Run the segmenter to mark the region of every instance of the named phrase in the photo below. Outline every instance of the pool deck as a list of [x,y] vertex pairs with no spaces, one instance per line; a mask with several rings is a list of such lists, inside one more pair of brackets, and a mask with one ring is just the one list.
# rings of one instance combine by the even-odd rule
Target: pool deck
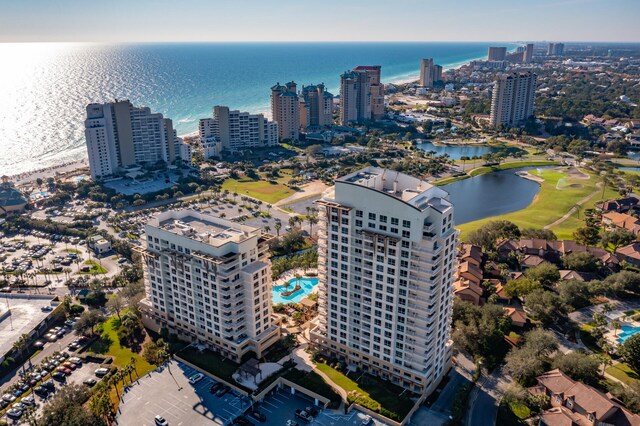
[[[272,288],[274,287],[286,285],[291,279],[295,278],[295,275],[298,274],[303,278],[317,278],[317,274],[318,272],[316,268],[311,268],[306,270],[306,272],[301,268],[290,270],[284,273],[276,280],[272,284]],[[318,285],[314,286],[309,294],[314,294],[318,292]],[[315,274],[315,276],[309,276],[309,274]],[[309,295],[307,294],[303,299]],[[294,303],[300,303],[298,302],[291,302]]]

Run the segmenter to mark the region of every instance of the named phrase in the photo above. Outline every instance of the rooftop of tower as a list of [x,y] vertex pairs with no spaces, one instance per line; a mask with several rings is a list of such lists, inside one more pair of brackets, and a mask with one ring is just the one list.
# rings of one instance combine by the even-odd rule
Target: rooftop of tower
[[432,185],[426,181],[392,170],[375,167],[370,166],[337,179],[335,184],[346,184],[359,186],[382,193],[400,200],[420,210],[423,210],[431,206],[441,211],[452,205],[448,200],[448,193],[441,189]]

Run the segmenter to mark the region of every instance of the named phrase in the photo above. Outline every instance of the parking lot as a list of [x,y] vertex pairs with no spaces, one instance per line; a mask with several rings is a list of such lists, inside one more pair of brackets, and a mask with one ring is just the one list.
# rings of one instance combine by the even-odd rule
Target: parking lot
[[221,397],[217,397],[209,392],[210,386],[216,382],[207,376],[195,385],[189,384],[188,378],[198,372],[182,363],[171,361],[169,365],[142,378],[125,393],[122,399],[116,424],[122,425],[153,426],[156,414],[164,417],[170,425],[187,425],[191,426],[209,424],[228,425],[250,405],[249,399],[230,392]]
[[43,320],[51,313],[47,311],[45,312],[41,309],[46,306],[52,306],[51,300],[31,298],[27,296],[21,297],[11,296],[13,297],[2,297],[0,313],[10,310],[10,315],[0,321],[0,353],[4,354],[11,349],[13,345],[22,334],[29,334]]

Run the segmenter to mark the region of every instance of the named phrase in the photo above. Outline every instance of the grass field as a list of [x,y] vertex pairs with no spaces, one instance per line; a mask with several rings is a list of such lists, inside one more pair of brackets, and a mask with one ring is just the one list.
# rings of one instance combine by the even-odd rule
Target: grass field
[[231,193],[235,192],[241,195],[247,195],[261,200],[268,203],[274,203],[295,193],[295,191],[280,182],[273,184],[265,180],[254,180],[246,178],[239,179],[228,179],[223,183],[222,188],[224,190],[229,190]]
[[91,266],[91,269],[87,272],[85,272],[81,271],[80,274],[90,274],[88,275],[106,274],[107,272],[108,271],[97,262],[93,260],[87,260],[83,263],[86,265]]
[[473,177],[492,172],[517,168],[526,167],[544,166],[557,165],[558,163],[554,161],[544,160],[531,160],[529,161],[516,161],[507,163],[503,163],[499,165],[493,166],[485,166],[479,167],[469,171],[469,175]]
[[155,368],[150,364],[139,354],[126,347],[121,345],[117,335],[117,329],[119,322],[118,317],[114,316],[106,321],[103,325],[103,330],[100,339],[93,343],[90,349],[93,352],[113,357],[113,364],[122,367],[129,363],[133,356],[137,372],[141,376]]
[[639,382],[640,380],[640,375],[630,368],[627,364],[623,363],[619,363],[608,367],[605,370],[608,374],[628,385]]
[[330,378],[334,383],[342,388],[348,393],[354,391],[358,392],[370,401],[377,402],[380,406],[380,412],[384,415],[391,414],[395,414],[398,419],[402,420],[413,406],[413,402],[408,399],[399,398],[402,389],[388,382],[385,382],[371,376],[363,375],[358,383],[325,363],[317,363],[316,367]]
[[[560,224],[550,228],[556,234],[559,239],[569,239],[574,230],[583,224],[582,218],[584,209],[590,208],[602,199],[602,192],[597,185],[599,181],[597,177],[592,176],[588,179],[569,178],[563,171],[547,169],[537,171],[532,169],[531,174],[544,178],[540,191],[533,201],[527,208],[514,212],[483,219],[458,226],[461,231],[461,240],[465,239],[469,232],[492,220],[508,220],[513,222],[521,228],[542,228],[560,218],[580,201],[590,195],[596,193],[582,207]],[[604,199],[614,196],[615,192],[608,189],[604,195]]]

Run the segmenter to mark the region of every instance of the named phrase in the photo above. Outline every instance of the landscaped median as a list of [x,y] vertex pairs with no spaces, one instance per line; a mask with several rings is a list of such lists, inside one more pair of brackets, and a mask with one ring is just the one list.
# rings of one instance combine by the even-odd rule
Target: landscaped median
[[414,406],[414,401],[404,396],[405,390],[389,382],[365,373],[357,375],[353,373],[354,379],[350,378],[335,368],[324,362],[316,362],[316,368],[323,373],[334,383],[346,391],[349,403],[355,403],[374,412],[376,412],[395,421],[401,422]]

